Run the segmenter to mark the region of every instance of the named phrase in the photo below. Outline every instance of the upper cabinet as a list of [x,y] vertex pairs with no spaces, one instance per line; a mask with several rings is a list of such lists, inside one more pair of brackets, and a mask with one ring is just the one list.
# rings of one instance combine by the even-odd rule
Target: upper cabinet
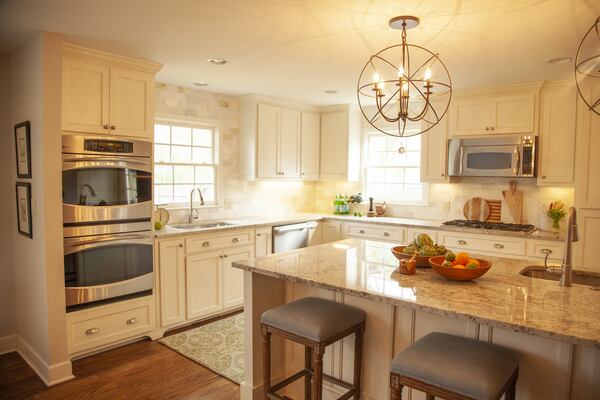
[[540,151],[538,159],[538,186],[560,186],[566,184],[572,184],[574,179],[575,149],[576,119],[576,91],[574,82],[563,82],[557,83],[553,82],[545,84],[541,92],[540,105],[540,119],[539,142]]
[[[448,182],[447,167],[447,145],[448,119],[447,114],[440,122],[428,131],[421,135],[421,159],[420,176],[421,182]],[[430,127],[430,123],[422,122],[422,129],[426,129]]]
[[69,132],[80,132],[143,138],[152,140],[154,117],[154,76],[161,65],[97,51],[65,43],[64,52],[62,92],[62,130]]
[[497,134],[511,134],[515,133],[526,134],[535,134],[537,123],[537,99],[540,84],[536,83],[520,87],[509,87],[495,90],[489,89],[475,93],[459,95],[450,105],[450,136],[488,135]]
[[324,180],[334,180],[359,181],[360,177],[360,148],[361,126],[361,114],[352,106],[345,106],[341,107],[332,107],[325,110],[321,115],[321,124],[320,177]]
[[302,112],[301,121],[301,178],[305,180],[315,180],[319,179],[320,147],[320,115],[316,113],[306,112]]

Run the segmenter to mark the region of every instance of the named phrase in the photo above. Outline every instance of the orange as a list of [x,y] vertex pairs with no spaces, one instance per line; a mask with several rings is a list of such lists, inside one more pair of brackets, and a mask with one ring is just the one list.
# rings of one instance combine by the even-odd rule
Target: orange
[[470,258],[468,254],[469,253],[461,252],[457,254],[454,262],[456,263],[455,265],[459,264],[464,266],[465,265],[466,265]]
[[480,264],[478,260],[476,259],[471,259],[473,258],[469,259],[466,265],[469,268],[480,268]]

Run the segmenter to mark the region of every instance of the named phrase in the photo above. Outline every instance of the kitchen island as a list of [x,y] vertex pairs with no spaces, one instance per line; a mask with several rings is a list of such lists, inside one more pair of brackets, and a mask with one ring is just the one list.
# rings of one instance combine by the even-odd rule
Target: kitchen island
[[[316,296],[349,304],[365,310],[368,315],[365,335],[363,365],[363,399],[388,399],[388,365],[393,356],[415,340],[432,331],[441,331],[480,339],[515,348],[522,356],[517,393],[518,399],[600,399],[600,292],[585,286],[561,287],[555,282],[521,276],[519,272],[532,262],[504,258],[484,257],[493,263],[492,270],[475,282],[453,282],[439,276],[429,268],[419,269],[416,275],[404,276],[395,272],[397,261],[389,251],[391,244],[381,242],[351,239],[235,263],[234,267],[244,269],[245,312],[246,379],[242,384],[242,400],[261,398],[262,380],[260,316],[266,309],[307,296]],[[303,367],[304,353],[301,346],[274,341],[272,353],[274,382]],[[353,338],[349,337],[329,347],[325,355],[324,370],[333,376],[350,380],[352,371]],[[342,391],[334,386],[325,386],[324,398],[334,398]],[[302,389],[300,382],[288,392],[294,398],[301,398]],[[418,399],[425,397],[415,390],[405,398]]]

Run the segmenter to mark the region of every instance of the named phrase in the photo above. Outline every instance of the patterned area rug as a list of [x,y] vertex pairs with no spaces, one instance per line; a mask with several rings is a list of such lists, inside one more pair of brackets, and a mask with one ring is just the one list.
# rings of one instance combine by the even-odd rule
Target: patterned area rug
[[241,313],[209,324],[160,339],[159,342],[178,352],[188,358],[208,368],[214,372],[229,379],[234,382],[240,384],[245,378],[244,361],[244,349],[243,330],[244,324],[243,313]]

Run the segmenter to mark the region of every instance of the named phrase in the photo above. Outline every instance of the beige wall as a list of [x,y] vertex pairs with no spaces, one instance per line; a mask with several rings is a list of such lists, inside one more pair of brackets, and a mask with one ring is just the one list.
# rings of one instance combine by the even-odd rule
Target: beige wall
[[10,113],[10,57],[6,54],[0,54],[0,182],[2,186],[0,190],[0,239],[0,254],[2,254],[2,261],[0,265],[0,352],[8,349],[15,344],[12,339],[7,339],[4,350],[2,344],[2,338],[16,333],[15,311],[15,289],[13,239],[14,228],[12,217],[15,207],[14,181],[15,177],[14,173],[13,132]]
[[[32,179],[28,180],[32,187],[33,239],[20,235],[14,229],[15,267],[18,350],[39,375],[49,384],[71,377],[71,366],[66,353],[66,333],[62,235],[60,139],[60,97],[62,50],[62,42],[58,36],[51,34],[41,34],[13,53],[11,69],[12,73],[11,110],[13,123],[29,120],[31,124]],[[13,212],[13,220],[16,225],[16,216]]]
[[[220,157],[221,207],[201,209],[200,219],[215,219],[281,213],[311,211],[314,204],[314,183],[248,181],[240,178],[240,136],[239,131],[240,115],[240,105],[237,97],[169,85],[159,82],[156,86],[156,117],[166,117],[170,119],[189,119],[218,125],[220,140]],[[188,213],[187,209],[171,210],[171,219],[176,222],[184,221]],[[225,203],[230,204],[230,210],[223,207]]]

